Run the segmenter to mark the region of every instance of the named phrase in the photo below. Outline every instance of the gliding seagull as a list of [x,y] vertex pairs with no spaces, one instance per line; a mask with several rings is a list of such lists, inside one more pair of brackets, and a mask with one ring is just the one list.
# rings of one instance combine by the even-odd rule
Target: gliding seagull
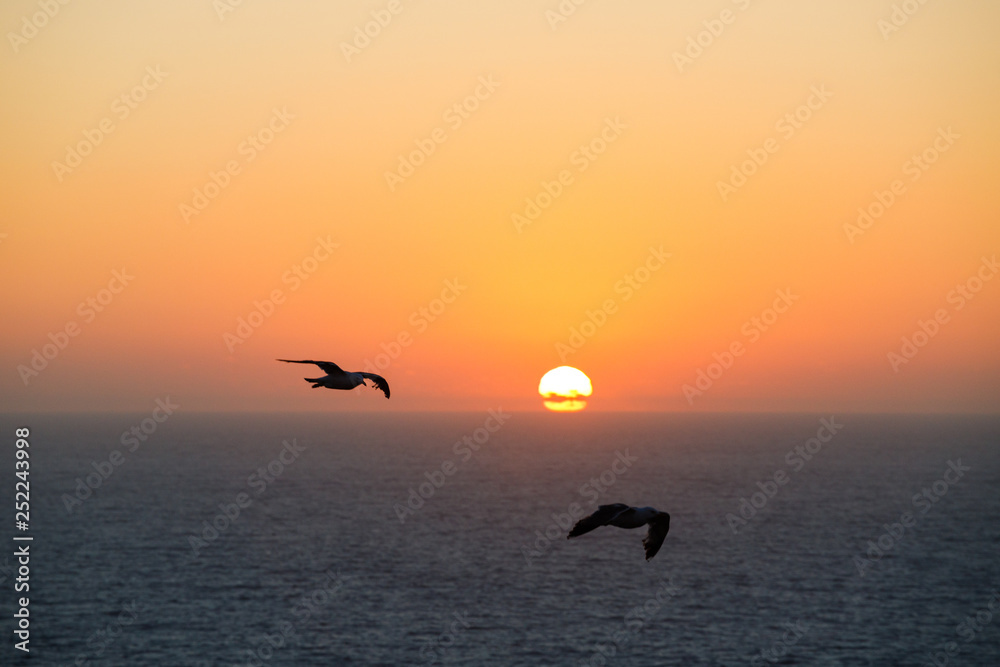
[[303,378],[307,381],[312,383],[313,388],[325,387],[331,389],[350,390],[360,385],[367,386],[365,379],[371,380],[375,387],[382,391],[387,399],[390,397],[390,390],[387,381],[381,376],[373,373],[361,372],[345,372],[336,363],[325,361],[276,359],[281,362],[291,363],[315,364],[328,375],[320,378]]
[[643,542],[647,561],[654,557],[659,550],[669,530],[670,515],[650,507],[634,508],[624,504],[617,503],[609,505],[602,505],[592,514],[579,520],[573,527],[568,535],[567,539],[582,535],[599,527],[607,525],[628,529],[637,528],[647,524],[649,528]]

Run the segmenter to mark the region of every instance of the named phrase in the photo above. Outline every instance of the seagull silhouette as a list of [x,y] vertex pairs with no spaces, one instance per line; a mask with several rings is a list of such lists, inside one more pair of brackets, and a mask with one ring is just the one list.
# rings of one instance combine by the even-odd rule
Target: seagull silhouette
[[647,561],[653,558],[659,550],[669,530],[670,515],[650,507],[635,508],[621,503],[602,505],[592,514],[579,520],[568,534],[567,539],[582,535],[599,527],[607,525],[628,529],[633,529],[648,524],[648,530],[643,542]]
[[388,382],[381,376],[373,373],[361,372],[347,372],[343,370],[335,363],[326,361],[276,359],[279,361],[289,363],[315,364],[328,375],[318,378],[303,378],[312,384],[313,388],[325,387],[331,389],[350,390],[360,385],[367,386],[365,379],[371,380],[376,388],[382,391],[387,399],[391,396]]

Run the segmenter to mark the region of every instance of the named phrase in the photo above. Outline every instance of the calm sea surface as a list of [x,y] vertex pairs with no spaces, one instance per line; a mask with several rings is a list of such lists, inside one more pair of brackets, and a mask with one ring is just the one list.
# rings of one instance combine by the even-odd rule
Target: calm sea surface
[[[0,490],[5,508],[5,540],[13,546],[14,427],[31,427],[30,664],[40,665],[738,665],[1000,665],[1000,422],[997,418],[834,415],[462,414],[190,415],[179,411],[158,425],[143,414],[4,417]],[[645,563],[641,543],[644,532],[605,528],[566,541],[569,521],[613,501],[657,507],[672,514],[671,530],[658,556]],[[15,557],[9,547],[0,558],[5,664],[29,664],[13,647]],[[137,424],[142,438],[121,435]]]

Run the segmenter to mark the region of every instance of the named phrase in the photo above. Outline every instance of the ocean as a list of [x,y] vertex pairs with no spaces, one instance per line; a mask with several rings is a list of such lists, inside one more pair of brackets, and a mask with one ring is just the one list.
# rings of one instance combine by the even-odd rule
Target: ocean
[[[28,664],[14,633],[19,596],[29,595],[31,665],[850,665],[1000,665],[1000,418],[979,416],[578,413],[506,413],[499,406],[476,414],[188,414],[180,410],[141,414],[3,416],[3,495],[9,548],[0,560],[5,665]],[[606,503],[657,507],[672,514],[669,534],[655,559],[643,560],[643,531],[606,527],[567,541],[570,523]],[[13,529],[16,427],[30,428],[30,528]],[[29,592],[14,593],[19,565],[13,551],[30,544]]]

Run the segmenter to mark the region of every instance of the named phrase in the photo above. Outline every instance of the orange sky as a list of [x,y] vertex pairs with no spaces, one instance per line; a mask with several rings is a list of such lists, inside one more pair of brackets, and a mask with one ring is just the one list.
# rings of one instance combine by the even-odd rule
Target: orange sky
[[[7,45],[2,56],[0,266],[4,288],[0,386],[6,411],[145,410],[167,394],[187,409],[423,410],[542,409],[535,390],[544,371],[565,363],[583,369],[594,381],[590,410],[996,411],[1000,403],[1000,283],[990,262],[1000,251],[1000,190],[997,186],[1000,6],[988,0],[926,3],[908,17],[887,0],[814,3],[743,0],[690,3],[589,1],[562,18],[558,1],[244,2],[226,12],[227,1],[56,3],[11,0],[0,8]],[[396,355],[382,371],[393,388],[391,402],[373,390],[344,394],[309,389],[302,368],[276,363],[275,357],[329,359],[356,371],[387,349]],[[230,338],[257,307],[268,314],[243,342]],[[28,372],[35,351],[63,342],[37,374]],[[856,228],[859,207],[879,214]]]

